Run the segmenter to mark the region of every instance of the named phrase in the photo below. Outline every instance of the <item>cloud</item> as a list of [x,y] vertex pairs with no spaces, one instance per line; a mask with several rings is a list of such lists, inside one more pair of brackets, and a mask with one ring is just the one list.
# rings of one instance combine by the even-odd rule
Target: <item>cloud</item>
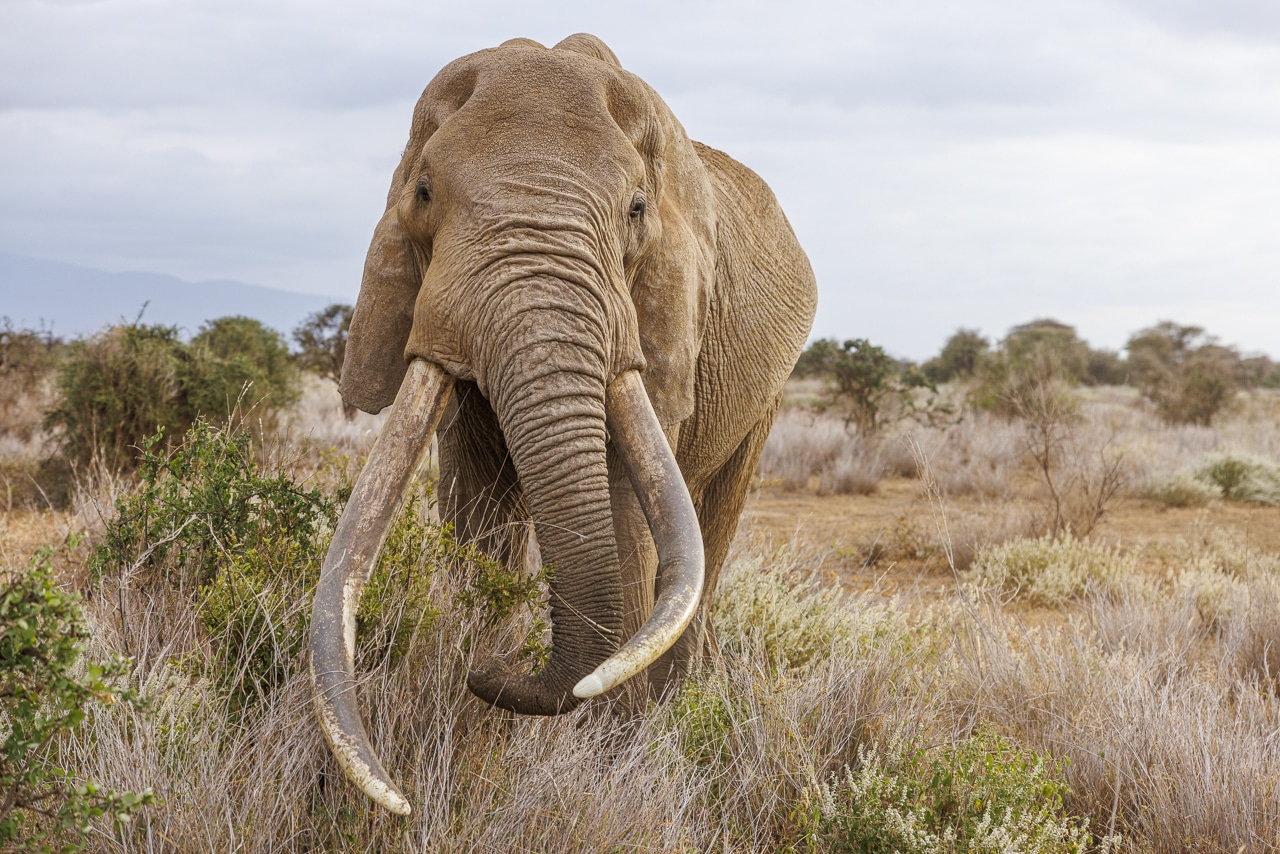
[[147,269],[194,279],[228,278],[353,298],[366,245],[407,132],[412,105],[435,71],[454,57],[524,34],[550,44],[575,31],[595,32],[669,101],[691,134],[740,158],[770,181],[815,264],[822,290],[817,334],[868,337],[902,354],[925,357],[958,325],[980,326],[994,335],[1029,317],[1057,313],[1098,343],[1117,347],[1140,307],[1186,311],[1226,339],[1280,353],[1255,318],[1280,315],[1272,230],[1279,195],[1280,12],[1243,0],[1053,0],[1032,5],[1012,0],[698,3],[658,1],[635,7],[573,1],[542,8],[510,1],[443,5],[397,0],[366,3],[108,0],[86,3],[18,2],[7,3],[0,63],[0,249],[114,269]]

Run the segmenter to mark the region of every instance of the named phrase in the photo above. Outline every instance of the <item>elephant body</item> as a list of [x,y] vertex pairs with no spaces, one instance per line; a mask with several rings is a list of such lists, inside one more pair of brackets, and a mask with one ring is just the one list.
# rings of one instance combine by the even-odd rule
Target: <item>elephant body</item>
[[[351,326],[340,388],[346,403],[374,413],[395,401],[387,447],[419,447],[439,419],[441,512],[461,537],[511,565],[523,566],[532,532],[543,560],[550,565],[550,661],[535,675],[502,665],[469,678],[470,689],[487,701],[522,713],[556,714],[647,669],[650,690],[661,692],[693,664],[707,640],[710,601],[785,383],[808,335],[817,301],[813,272],[773,194],[759,177],[724,153],[691,141],[662,99],[594,37],[579,34],[550,49],[522,38],[454,61],[429,84],[416,106],[409,139],[371,245]],[[352,638],[351,609],[380,541],[363,531],[384,526],[397,501],[384,483],[403,489],[405,463],[375,447],[359,509],[348,505],[353,559],[330,553],[312,618]],[[373,797],[399,812],[409,808],[372,758],[340,675],[317,691],[322,724],[345,768]],[[337,646],[312,671],[343,667]],[[431,414],[398,412],[425,400],[440,408]]]
[[[810,266],[772,192],[755,173],[715,148],[693,143],[713,189],[716,220],[714,277],[709,290],[706,329],[695,362],[693,409],[687,418],[667,427],[667,434],[694,502],[706,551],[706,585],[699,613],[676,647],[653,668],[652,687],[656,694],[699,655],[709,630],[707,611],[787,379],[809,332],[816,303],[816,286]],[[463,384],[455,394],[439,430],[442,518],[454,525],[463,542],[478,542],[493,556],[514,565],[523,565],[529,529],[529,511],[493,411],[473,384]],[[652,608],[657,562],[649,532],[625,473],[616,459],[609,459],[609,480],[624,599],[624,637],[636,630]]]

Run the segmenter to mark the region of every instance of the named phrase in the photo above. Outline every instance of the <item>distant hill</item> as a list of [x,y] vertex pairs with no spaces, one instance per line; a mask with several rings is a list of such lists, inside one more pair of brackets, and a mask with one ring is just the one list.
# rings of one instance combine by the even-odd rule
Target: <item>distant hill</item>
[[104,326],[134,319],[146,303],[143,322],[178,326],[190,335],[205,321],[217,317],[236,314],[252,316],[286,335],[308,314],[337,300],[328,297],[284,291],[232,281],[188,282],[173,276],[142,272],[114,273],[63,263],[0,252],[0,316],[8,316],[17,328],[51,327],[54,334],[64,337],[93,333]]

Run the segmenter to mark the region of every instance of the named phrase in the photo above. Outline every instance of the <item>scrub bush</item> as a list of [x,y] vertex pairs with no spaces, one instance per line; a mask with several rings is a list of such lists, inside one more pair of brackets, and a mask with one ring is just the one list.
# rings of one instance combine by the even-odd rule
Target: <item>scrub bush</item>
[[15,328],[9,318],[4,317],[0,319],[0,436],[14,437],[23,443],[33,438],[40,425],[40,416],[49,392],[47,379],[53,374],[64,345],[49,332]]
[[1168,475],[1158,475],[1151,478],[1142,489],[1142,496],[1170,507],[1204,507],[1214,500],[1222,497],[1220,488],[1196,478],[1193,473],[1184,471]]
[[1197,479],[1218,489],[1222,497],[1227,500],[1268,505],[1280,505],[1280,466],[1264,458],[1227,453],[1209,455],[1193,472]]
[[290,357],[286,343],[280,334],[254,319],[242,316],[230,316],[207,321],[187,346],[192,356],[190,374],[183,379],[186,411],[193,417],[200,414],[219,420],[228,419],[242,400],[246,388],[251,389],[243,403],[255,405],[266,402],[261,411],[265,414],[293,403],[298,397],[297,370]]
[[1143,396],[1153,403],[1159,416],[1169,424],[1193,424],[1208,426],[1236,394],[1245,373],[1239,353],[1232,348],[1220,345],[1200,327],[1179,325],[1168,320],[1132,335],[1126,346],[1133,377]]
[[990,342],[977,330],[960,328],[948,338],[938,356],[927,361],[922,367],[925,376],[935,383],[944,383],[956,380],[967,380],[974,376],[983,360],[990,352]]
[[60,433],[63,459],[74,466],[99,462],[110,470],[131,469],[136,463],[135,445],[161,427],[180,436],[190,423],[183,397],[184,376],[188,375],[190,355],[180,340],[176,328],[135,323],[114,327],[90,338],[72,341],[57,380],[57,402],[45,418],[45,428]]
[[[241,706],[262,697],[301,670],[312,596],[340,511],[339,502],[316,489],[306,490],[284,471],[263,471],[248,436],[198,420],[181,444],[166,455],[160,449],[159,433],[144,444],[139,490],[117,502],[115,515],[88,561],[92,573],[117,577],[134,576],[136,585],[165,584],[190,598],[203,633],[213,642],[209,661],[192,660],[198,676],[214,680]],[[430,594],[431,574],[440,566],[455,568],[471,580],[457,598],[491,625],[537,603],[545,573],[524,577],[506,569],[475,548],[456,545],[449,528],[426,519],[432,496],[425,486],[412,491],[397,517],[363,594],[357,615],[361,655],[403,656],[413,634],[437,616]],[[523,649],[535,662],[547,656],[540,639],[545,626],[536,620]]]
[[1207,455],[1198,465],[1172,474],[1153,478],[1144,491],[1146,497],[1174,507],[1203,506],[1216,499],[1274,506],[1280,505],[1280,466],[1268,459],[1250,455],[1225,452]]
[[169,584],[196,600],[199,622],[216,643],[210,675],[243,698],[273,687],[297,669],[306,628],[305,593],[314,587],[338,510],[336,503],[318,490],[304,490],[285,474],[260,471],[248,435],[221,429],[199,418],[181,445],[164,454],[158,433],[143,444],[139,490],[117,501],[115,515],[88,561],[90,570],[99,575],[136,574],[142,584]]

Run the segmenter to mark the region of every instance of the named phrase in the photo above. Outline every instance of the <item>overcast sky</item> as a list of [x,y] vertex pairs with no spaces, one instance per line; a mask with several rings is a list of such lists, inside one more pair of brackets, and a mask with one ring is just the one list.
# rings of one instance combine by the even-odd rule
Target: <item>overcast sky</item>
[[1161,318],[1203,325],[1226,341],[1280,357],[1280,4],[1271,0],[844,0],[776,3],[734,2],[557,3],[231,0],[59,2],[4,1],[0,6],[0,250],[118,270],[147,270],[195,280],[220,278],[355,299],[365,250],[406,136],[413,103],[438,68],[457,56],[521,35],[551,45],[572,32],[593,32],[663,95],[693,137],[726,151],[759,172],[774,188],[814,265],[822,293],[814,335],[869,338],[900,355],[925,358],[959,325],[999,338],[1013,324],[1046,315],[1071,323],[1094,345],[1121,348],[1128,334]]

